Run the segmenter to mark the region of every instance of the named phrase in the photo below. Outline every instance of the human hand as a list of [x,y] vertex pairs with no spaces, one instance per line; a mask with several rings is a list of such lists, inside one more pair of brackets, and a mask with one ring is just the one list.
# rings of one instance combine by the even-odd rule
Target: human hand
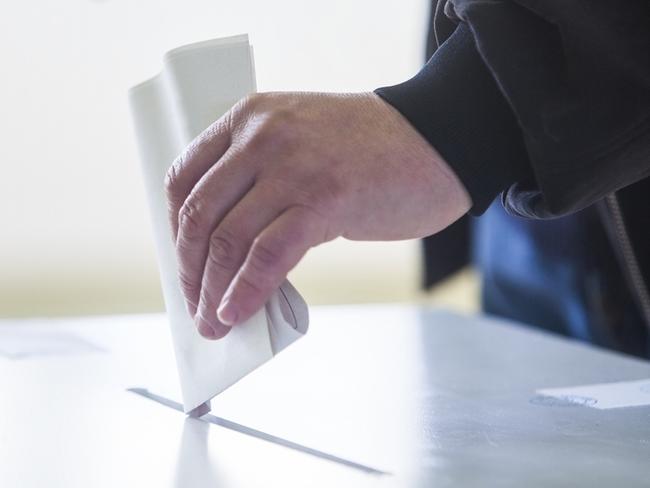
[[355,240],[390,240],[418,238],[438,232],[468,211],[471,201],[464,187],[442,158],[416,130],[393,108],[375,94],[270,93],[251,95],[241,101],[194,140],[171,166],[166,179],[170,218],[177,249],[180,281],[187,305],[203,337],[216,339],[224,336],[232,325],[243,321],[259,310],[309,248],[341,236]]

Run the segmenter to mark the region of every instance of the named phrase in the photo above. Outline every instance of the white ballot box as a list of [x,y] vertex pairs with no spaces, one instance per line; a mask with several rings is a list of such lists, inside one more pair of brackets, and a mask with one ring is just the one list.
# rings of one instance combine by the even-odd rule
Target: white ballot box
[[[166,317],[157,315],[56,320],[0,321],[0,484],[3,488],[202,487],[238,488],[257,487],[452,487],[647,486],[650,451],[650,363],[500,321],[461,316],[416,306],[334,306],[312,308],[310,334],[212,400],[213,413],[194,420],[183,415]],[[608,400],[622,389],[629,404],[614,404]],[[601,398],[607,408],[594,408]]]

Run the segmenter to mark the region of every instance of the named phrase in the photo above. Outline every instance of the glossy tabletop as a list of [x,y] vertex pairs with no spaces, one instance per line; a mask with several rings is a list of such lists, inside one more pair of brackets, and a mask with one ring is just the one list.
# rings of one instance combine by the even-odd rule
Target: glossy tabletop
[[599,410],[588,406],[541,401],[536,389],[650,378],[650,364],[507,323],[412,306],[313,307],[309,334],[212,401],[212,413],[200,419],[189,419],[176,409],[179,398],[174,359],[164,315],[123,316],[61,320],[0,321],[0,487],[11,487],[290,487],[396,486],[403,487],[494,486],[650,486],[650,407]]

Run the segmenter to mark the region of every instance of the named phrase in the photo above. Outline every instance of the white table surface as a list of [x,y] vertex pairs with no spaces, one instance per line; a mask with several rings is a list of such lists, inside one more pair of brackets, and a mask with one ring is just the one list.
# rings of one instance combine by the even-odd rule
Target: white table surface
[[[212,414],[253,435],[196,419],[126,389],[138,387],[175,402],[179,399],[174,361],[164,316],[152,315],[56,320],[0,321],[0,487],[295,487],[394,486],[407,487],[494,486],[650,486],[650,406],[603,410],[536,401],[535,389],[650,378],[650,364],[513,325],[411,306],[313,307],[309,334],[214,400]],[[280,445],[287,442],[300,444],[296,449]],[[261,437],[276,436],[277,443]]]

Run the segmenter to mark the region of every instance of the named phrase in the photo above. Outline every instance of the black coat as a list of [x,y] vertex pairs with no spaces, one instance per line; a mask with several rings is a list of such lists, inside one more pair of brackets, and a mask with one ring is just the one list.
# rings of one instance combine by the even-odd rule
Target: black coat
[[[619,266],[607,275],[611,285],[619,279],[638,308],[641,327],[650,326],[650,298],[647,285],[650,275],[650,61],[650,3],[646,0],[490,0],[450,0],[434,3],[429,43],[433,56],[414,78],[396,86],[377,89],[377,93],[400,111],[442,155],[459,176],[473,200],[472,215],[480,216],[499,194],[508,213],[530,219],[550,219],[598,214],[600,229],[594,230],[608,238],[592,242],[618,260]],[[468,262],[470,232],[467,216],[441,233],[425,240],[427,287]]]

